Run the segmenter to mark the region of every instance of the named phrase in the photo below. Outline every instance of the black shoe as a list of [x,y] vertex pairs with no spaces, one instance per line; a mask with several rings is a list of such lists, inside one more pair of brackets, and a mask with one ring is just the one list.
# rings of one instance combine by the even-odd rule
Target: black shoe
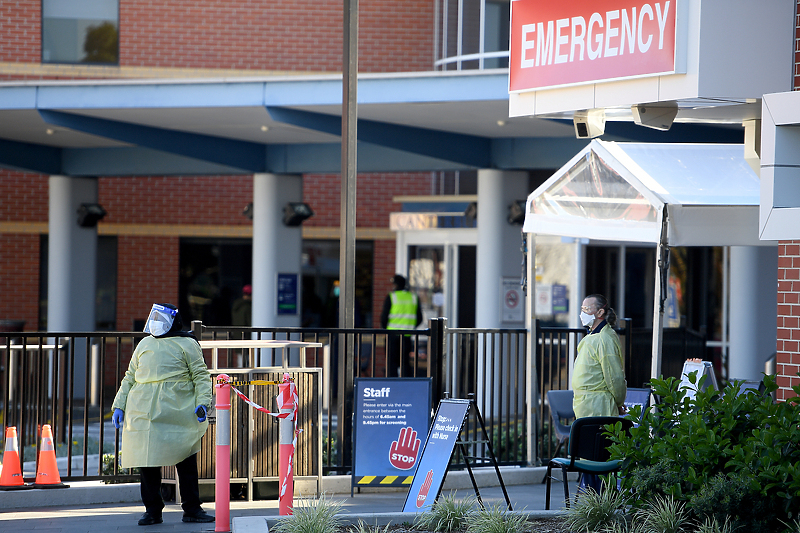
[[149,512],[145,512],[139,520],[138,525],[142,526],[146,526],[150,525],[159,524],[163,522],[162,516],[153,514]]
[[184,514],[182,520],[184,522],[209,523],[215,521],[215,517],[206,513],[206,512],[202,509],[190,515]]

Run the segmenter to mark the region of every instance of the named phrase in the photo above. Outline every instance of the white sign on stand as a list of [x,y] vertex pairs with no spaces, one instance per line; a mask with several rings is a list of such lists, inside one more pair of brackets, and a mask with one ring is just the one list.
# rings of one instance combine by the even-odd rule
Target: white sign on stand
[[705,390],[711,386],[715,390],[719,390],[712,363],[708,361],[704,361],[697,359],[688,359],[684,364],[681,376],[681,382],[678,389],[685,390],[687,398],[694,398],[698,390],[696,385],[691,383],[688,376],[693,372],[697,372],[697,376],[696,383],[705,375],[706,379],[700,390]]

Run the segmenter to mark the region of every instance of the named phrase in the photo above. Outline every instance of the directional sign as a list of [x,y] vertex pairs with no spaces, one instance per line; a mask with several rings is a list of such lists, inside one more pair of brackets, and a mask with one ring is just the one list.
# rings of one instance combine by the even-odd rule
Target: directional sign
[[451,456],[454,450],[455,444],[469,409],[470,400],[441,400],[437,410],[431,430],[419,461],[418,466],[403,508],[403,512],[423,512],[430,509],[440,492]]

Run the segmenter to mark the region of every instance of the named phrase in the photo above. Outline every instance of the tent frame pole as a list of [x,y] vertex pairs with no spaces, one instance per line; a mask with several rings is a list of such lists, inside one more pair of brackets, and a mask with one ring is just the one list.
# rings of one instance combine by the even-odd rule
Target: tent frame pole
[[651,378],[658,378],[661,374],[663,334],[663,319],[665,304],[668,295],[669,261],[670,250],[668,242],[668,236],[669,222],[667,205],[663,205],[661,216],[661,233],[656,252],[656,262],[654,296],[653,330],[652,349]]

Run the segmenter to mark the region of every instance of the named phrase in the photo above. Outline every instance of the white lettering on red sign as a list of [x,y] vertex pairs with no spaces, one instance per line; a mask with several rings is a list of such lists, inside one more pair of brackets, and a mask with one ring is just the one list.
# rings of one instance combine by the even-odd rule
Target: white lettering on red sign
[[510,91],[515,91],[673,72],[675,68],[676,9],[674,0],[638,3],[622,0],[568,0],[564,2],[545,2],[538,0],[515,0],[512,4],[512,20],[510,62]]

